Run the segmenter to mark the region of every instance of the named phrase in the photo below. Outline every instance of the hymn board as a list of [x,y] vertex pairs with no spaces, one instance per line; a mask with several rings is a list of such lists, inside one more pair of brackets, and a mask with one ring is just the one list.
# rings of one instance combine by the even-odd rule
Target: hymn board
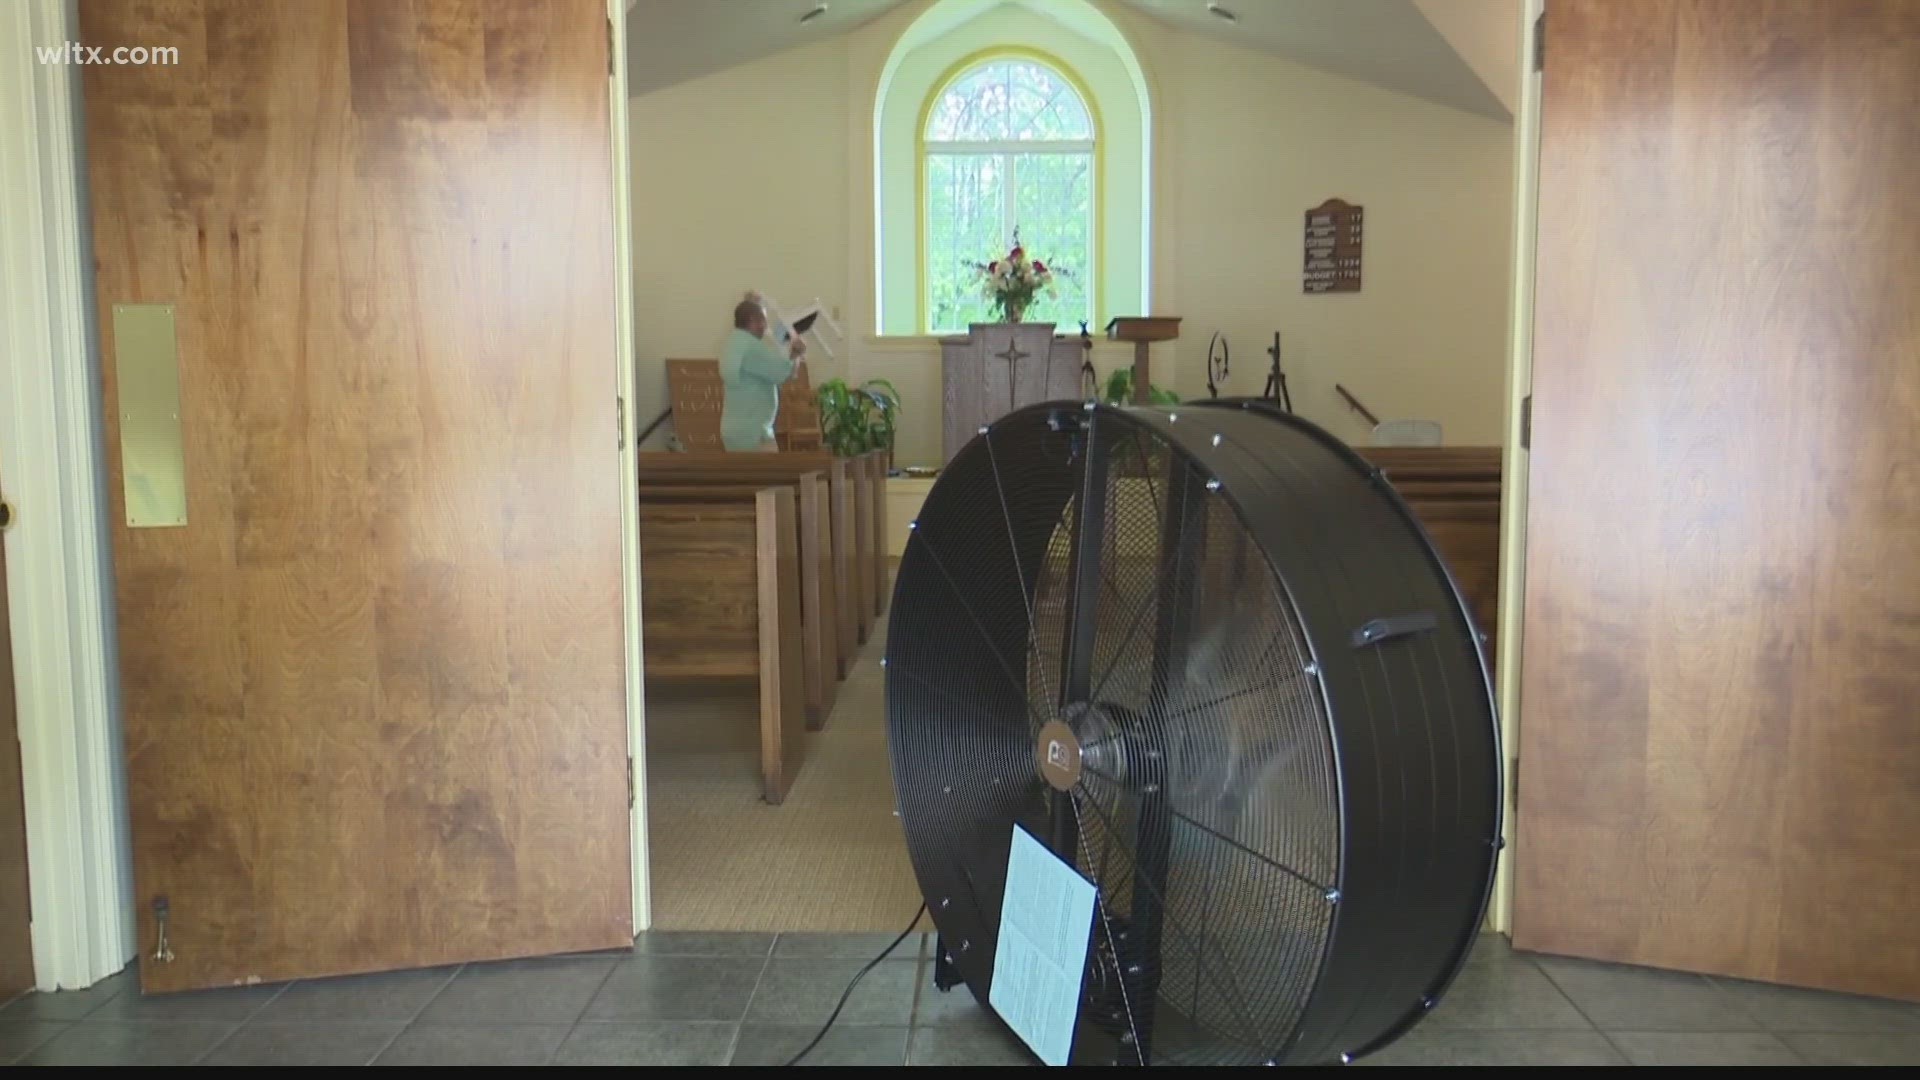
[[1363,208],[1337,199],[1330,199],[1317,208],[1307,211],[1305,221],[1304,293],[1334,293],[1361,291],[1362,270]]

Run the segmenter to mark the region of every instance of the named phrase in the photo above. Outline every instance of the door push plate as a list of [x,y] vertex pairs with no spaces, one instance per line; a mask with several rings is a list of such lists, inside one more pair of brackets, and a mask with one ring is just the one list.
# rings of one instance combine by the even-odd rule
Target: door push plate
[[172,304],[114,304],[112,315],[123,489],[127,528],[177,527],[187,525],[187,500],[175,318]]

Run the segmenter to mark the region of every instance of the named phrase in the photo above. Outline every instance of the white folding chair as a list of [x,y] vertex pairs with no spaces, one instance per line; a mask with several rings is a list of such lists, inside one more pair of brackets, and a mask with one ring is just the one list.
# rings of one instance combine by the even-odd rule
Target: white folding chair
[[1372,429],[1372,442],[1374,446],[1384,447],[1401,446],[1438,446],[1442,444],[1442,427],[1438,422],[1418,419],[1398,419],[1381,422]]
[[[794,333],[798,333],[823,351],[828,358],[837,358],[831,342],[844,342],[844,334],[828,313],[827,308],[817,299],[799,309],[789,318],[779,304],[763,295],[762,300],[779,339],[783,344]],[[830,330],[830,336],[821,332]]]

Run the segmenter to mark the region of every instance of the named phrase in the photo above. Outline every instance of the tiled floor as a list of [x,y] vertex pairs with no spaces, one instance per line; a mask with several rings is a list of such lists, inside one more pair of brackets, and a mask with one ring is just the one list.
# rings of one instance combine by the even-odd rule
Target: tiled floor
[[[84,992],[27,996],[0,1010],[0,1064],[781,1064],[814,1036],[851,978],[894,935],[649,934],[626,952],[149,998],[139,996],[127,974]],[[1920,1064],[1920,1006],[1514,954],[1499,937],[1487,937],[1435,1015],[1368,1064]],[[1029,1065],[1023,1050],[959,988],[947,995],[932,989],[926,944],[916,934],[868,975],[808,1064]]]

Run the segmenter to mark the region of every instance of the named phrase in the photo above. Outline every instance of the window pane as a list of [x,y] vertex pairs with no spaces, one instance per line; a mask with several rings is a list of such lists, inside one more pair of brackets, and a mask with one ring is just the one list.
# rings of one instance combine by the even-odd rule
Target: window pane
[[1012,172],[1016,186],[1015,208],[1021,239],[1029,257],[1040,259],[1055,271],[1055,296],[1040,295],[1026,316],[1031,321],[1053,321],[1065,331],[1077,330],[1079,321],[1093,319],[1091,307],[1095,269],[1092,263],[1092,155],[1083,154],[1022,154],[1012,158]]
[[951,85],[936,104],[929,118],[926,137],[931,141],[983,141],[1002,140],[1010,137],[1007,73],[1001,64],[989,64],[973,70]]
[[[974,266],[1004,256],[1007,237],[1017,225],[1028,256],[1045,262],[1055,273],[1055,296],[1039,295],[1025,316],[1029,321],[1052,321],[1070,333],[1084,320],[1092,324],[1094,286],[1092,198],[1093,156],[1085,153],[1000,155],[940,154],[927,157],[927,239],[925,287],[930,332],[964,332],[969,322],[994,320]],[[1008,172],[1015,186],[1014,221],[1005,220]]]
[[1023,140],[1091,140],[1094,136],[1090,116],[1084,103],[1071,84],[1056,72],[1035,63],[1014,63],[1009,65],[1009,125],[1013,138]]
[[999,60],[974,68],[952,84],[935,104],[928,119],[926,139],[937,142],[1025,140],[1091,140],[1095,135],[1087,106],[1064,76],[1039,63],[1019,60]]
[[926,215],[927,239],[925,283],[929,326],[934,333],[964,331],[969,322],[991,320],[973,263],[991,261],[1003,254],[1005,177],[1002,157],[995,155],[930,155],[927,160]]

